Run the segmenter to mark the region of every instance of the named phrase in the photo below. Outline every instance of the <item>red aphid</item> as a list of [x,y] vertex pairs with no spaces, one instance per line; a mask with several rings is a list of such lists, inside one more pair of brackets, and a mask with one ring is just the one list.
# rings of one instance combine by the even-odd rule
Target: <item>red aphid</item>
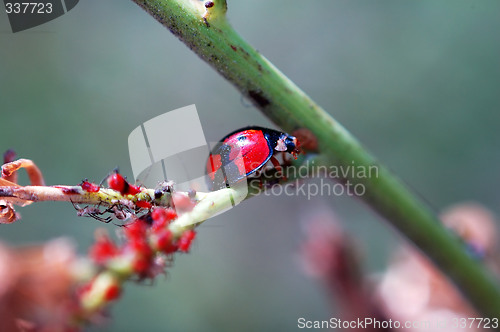
[[196,236],[196,232],[193,230],[186,230],[181,236],[178,242],[178,246],[180,251],[188,253],[192,242]]
[[137,207],[146,209],[150,209],[152,206],[153,205],[149,202],[145,201],[137,201],[135,204]]
[[107,180],[109,188],[113,189],[120,192],[124,191],[127,182],[126,181],[119,173],[115,173],[111,175],[107,178]]
[[134,185],[128,184],[128,190],[124,193],[130,195],[135,195],[141,192],[141,190],[140,186],[136,186]]
[[98,192],[100,189],[100,188],[97,184],[86,181],[88,180],[83,180],[85,181],[82,181],[81,186],[84,191],[92,193]]
[[118,191],[123,195],[134,195],[140,192],[141,192],[141,190],[139,186],[137,186],[133,185],[126,181],[124,177],[120,174],[116,172],[109,176],[107,180],[109,188]]

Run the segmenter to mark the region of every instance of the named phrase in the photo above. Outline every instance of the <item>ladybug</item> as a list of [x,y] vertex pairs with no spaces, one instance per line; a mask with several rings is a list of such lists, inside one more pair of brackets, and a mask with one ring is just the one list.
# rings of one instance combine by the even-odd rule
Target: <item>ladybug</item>
[[212,189],[215,190],[227,187],[226,183],[231,184],[241,181],[261,168],[270,160],[277,169],[281,167],[279,162],[274,155],[280,152],[293,154],[294,158],[299,153],[297,138],[288,134],[275,130],[254,126],[240,129],[233,132],[224,137],[213,149],[207,161],[207,173],[211,182]]

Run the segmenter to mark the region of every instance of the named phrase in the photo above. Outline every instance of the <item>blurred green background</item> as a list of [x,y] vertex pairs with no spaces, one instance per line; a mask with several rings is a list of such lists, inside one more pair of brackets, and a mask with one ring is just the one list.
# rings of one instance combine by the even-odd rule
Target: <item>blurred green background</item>
[[[338,0],[292,1],[280,0],[228,1],[228,19],[245,38],[363,142],[367,148],[429,202],[437,212],[453,203],[474,200],[500,214],[500,190],[500,1],[368,1]],[[4,12],[0,13],[0,149],[14,148],[20,157],[33,159],[43,171],[48,184],[78,184],[84,177],[98,182],[116,166],[132,178],[127,143],[128,133],[146,120],[182,106],[196,104],[208,140],[216,140],[233,130],[250,124],[273,126],[268,120],[241,98],[240,94],[163,27],[131,1],[84,0],[65,16],[35,28],[13,35]],[[311,210],[333,209],[363,250],[367,272],[381,271],[400,240],[397,234],[361,203],[345,197],[265,197],[253,198],[202,226],[191,254],[178,256],[166,279],[160,276],[152,286],[129,283],[122,299],[111,309],[112,321],[91,331],[179,331],[183,330],[226,331],[287,331],[296,329],[298,317],[323,320],[337,315],[321,284],[303,275],[297,257],[302,235],[301,222]],[[0,240],[15,245],[39,242],[62,236],[71,237],[82,254],[89,248],[96,227],[117,228],[88,218],[78,218],[70,203],[41,203],[18,209],[24,218],[16,224],[0,227]]]

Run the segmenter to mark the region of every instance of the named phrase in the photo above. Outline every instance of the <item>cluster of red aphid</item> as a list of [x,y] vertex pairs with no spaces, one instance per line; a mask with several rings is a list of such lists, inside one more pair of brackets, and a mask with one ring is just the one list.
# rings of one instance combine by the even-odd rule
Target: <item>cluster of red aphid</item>
[[[137,218],[129,224],[124,226],[125,242],[120,245],[112,241],[106,233],[102,233],[97,236],[96,241],[90,249],[89,255],[96,265],[106,268],[107,263],[111,260],[119,257],[127,259],[130,259],[132,274],[137,276],[141,279],[148,278],[154,278],[159,272],[158,265],[155,261],[156,253],[162,253],[166,255],[171,255],[176,252],[189,252],[192,243],[197,233],[193,230],[186,230],[177,239],[167,227],[173,220],[177,218],[177,214],[174,209],[157,207],[151,212],[144,216]],[[108,302],[115,299],[119,296],[121,289],[117,283],[116,285],[110,285],[103,296]],[[80,294],[87,292],[92,288],[92,281],[82,288]]]
[[[134,272],[141,276],[148,276],[148,271],[152,264],[154,252],[161,252],[168,255],[177,251],[188,252],[196,233],[194,230],[185,230],[178,239],[175,239],[172,233],[168,228],[169,223],[177,217],[175,210],[171,208],[163,208],[157,207],[150,214],[139,218],[124,227],[126,242],[120,247],[115,243],[105,234],[98,236],[96,243],[90,248],[90,256],[98,265],[105,265],[108,260],[123,254],[133,254],[133,262],[132,264]],[[149,223],[147,220],[153,220]]]
[[[180,234],[173,234],[169,228],[169,224],[178,217],[174,208],[154,207],[149,201],[136,200],[135,205],[140,208],[148,209],[147,213],[139,217],[134,216],[133,221],[124,226],[124,235],[125,241],[119,244],[115,242],[104,232],[98,233],[95,243],[90,247],[89,256],[96,265],[106,271],[108,267],[112,270],[113,262],[122,262],[118,265],[123,266],[123,261],[128,266],[126,274],[129,278],[135,276],[141,279],[152,278],[165,271],[164,256],[171,256],[176,252],[189,252],[192,242],[197,234],[193,229],[186,230]],[[88,296],[98,296],[106,302],[114,300],[120,296],[121,290],[121,278],[117,274],[116,279],[107,280],[103,289],[103,284],[98,282],[99,276],[94,277],[91,281],[82,286],[78,292],[78,297],[83,300]],[[130,183],[116,171],[107,177],[108,187],[119,192],[122,196],[135,195],[141,192],[143,188]],[[189,195],[181,194],[174,194],[173,199],[176,207],[182,211],[189,210],[193,204]],[[80,185],[83,190],[90,193],[97,193],[102,188],[98,185],[85,180]],[[93,292],[98,292],[100,296]]]
[[140,192],[141,192],[141,188],[138,186],[133,185],[128,182],[123,176],[116,171],[114,173],[110,175],[107,179],[108,185],[110,189],[113,189],[119,192],[123,195],[134,195]]
[[[115,190],[119,192],[123,195],[135,195],[141,192],[141,187],[129,183],[122,175],[116,171],[109,176],[107,180],[109,188]],[[147,201],[138,201],[134,203],[140,208],[150,209],[153,205]]]
[[[107,177],[107,180],[109,188],[115,190],[119,192],[123,195],[135,195],[141,192],[141,187],[129,183],[118,171],[115,171]],[[100,186],[85,179],[80,185],[84,191],[91,192],[97,192],[100,190]]]
[[96,184],[88,181],[87,179],[84,179],[80,185],[84,191],[92,193],[98,192],[100,189],[99,185]]
[[[115,190],[119,192],[123,195],[135,195],[141,192],[141,187],[132,184],[127,181],[118,171],[114,171],[111,175],[108,176],[107,180],[109,188]],[[99,192],[100,186],[85,179],[80,185],[84,191],[91,193]],[[140,201],[135,202],[136,206],[140,208],[150,209],[153,205],[147,201],[142,201],[138,200]]]

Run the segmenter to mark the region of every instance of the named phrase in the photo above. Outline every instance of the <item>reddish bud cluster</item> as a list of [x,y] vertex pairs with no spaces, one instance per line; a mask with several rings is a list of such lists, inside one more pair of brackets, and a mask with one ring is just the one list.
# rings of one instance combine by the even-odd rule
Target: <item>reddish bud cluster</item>
[[127,227],[126,232],[129,241],[126,250],[130,250],[134,253],[133,270],[137,273],[142,276],[146,275],[152,263],[153,259],[153,252],[147,241],[147,236],[148,224],[142,220],[138,219],[129,226]]
[[[190,246],[196,235],[195,230],[186,230],[177,239],[169,229],[169,224],[178,217],[176,211],[171,208],[164,208],[156,207],[149,213],[135,219],[135,221],[125,226],[124,231],[126,242],[121,245],[116,245],[109,237],[106,233],[97,233],[95,244],[91,247],[89,255],[95,263],[104,267],[112,259],[117,258],[124,259],[129,262],[132,272],[140,278],[153,278],[164,271],[165,265],[161,264],[160,256],[156,257],[155,253],[160,252],[166,255],[171,255],[176,252],[189,252]],[[106,289],[101,290],[101,297],[107,302],[117,299],[120,295],[122,290],[120,282],[116,281],[109,284]],[[78,297],[90,296],[96,282],[96,277],[78,289]]]
[[104,265],[110,258],[114,258],[122,253],[133,254],[133,261],[132,265],[134,272],[142,276],[149,276],[152,268],[155,250],[167,254],[171,254],[177,251],[185,252],[189,252],[190,246],[196,235],[195,230],[186,230],[177,241],[171,232],[168,228],[169,223],[178,217],[175,210],[171,208],[155,208],[151,213],[149,221],[145,217],[138,219],[126,226],[124,231],[127,241],[121,248],[114,244],[106,234],[99,234],[94,245],[90,248],[90,256],[97,264]]
[[170,222],[176,218],[177,218],[177,214],[175,210],[171,208],[157,208],[153,210],[152,215],[153,223],[151,229],[154,235],[153,240],[155,246],[162,252],[166,254],[174,253],[178,248],[177,244],[174,243],[173,239],[173,235],[167,227]]
[[[111,283],[104,291],[103,298],[104,296],[104,300],[109,302],[118,299],[121,294],[122,289],[119,283]],[[93,288],[96,281],[96,278],[94,278],[89,281],[77,289],[77,295],[80,297],[86,296],[92,289]]]
[[133,185],[126,181],[126,180],[122,175],[117,172],[115,172],[115,173],[109,176],[107,180],[109,188],[110,188],[119,192],[123,195],[134,195],[140,192],[141,192],[141,190],[139,186],[137,186]]
[[135,254],[133,262],[133,271],[142,277],[149,276],[149,271],[152,266],[153,260],[153,253],[147,242],[143,241],[138,241],[132,244],[132,249]]
[[190,246],[196,235],[195,230],[188,230],[183,233],[177,241],[171,232],[168,228],[169,223],[178,217],[175,210],[171,208],[155,208],[151,213],[152,223],[145,221],[149,218],[144,218],[138,219],[126,227],[125,232],[128,242],[125,250],[134,252],[133,270],[141,276],[150,276],[153,269],[154,249],[168,255],[177,252],[175,251],[189,252]]
[[93,183],[90,182],[85,179],[86,180],[82,181],[81,186],[84,191],[92,193],[98,192],[100,189],[100,188],[97,184]]

